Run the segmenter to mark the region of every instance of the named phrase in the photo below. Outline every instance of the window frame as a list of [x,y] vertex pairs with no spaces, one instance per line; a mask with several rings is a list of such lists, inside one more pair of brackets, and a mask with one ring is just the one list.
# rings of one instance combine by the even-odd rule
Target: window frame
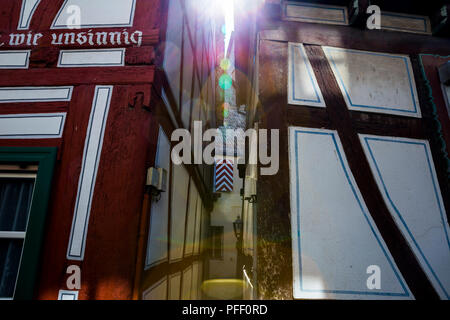
[[0,147],[0,164],[20,163],[23,164],[34,164],[38,165],[34,189],[31,204],[28,223],[16,283],[14,295],[12,299],[17,300],[30,300],[33,298],[38,269],[46,218],[49,199],[50,197],[51,185],[57,152],[57,147]]

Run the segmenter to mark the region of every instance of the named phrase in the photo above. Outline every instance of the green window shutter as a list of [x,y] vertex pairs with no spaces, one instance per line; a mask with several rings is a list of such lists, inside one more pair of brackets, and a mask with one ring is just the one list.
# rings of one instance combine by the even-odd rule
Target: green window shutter
[[28,223],[21,261],[18,274],[14,298],[18,300],[31,300],[34,295],[34,286],[36,281],[43,237],[48,204],[51,188],[51,184],[57,151],[57,147],[0,147],[0,164],[9,163],[13,163],[34,164],[38,165],[38,171],[35,183],[35,187],[31,204]]

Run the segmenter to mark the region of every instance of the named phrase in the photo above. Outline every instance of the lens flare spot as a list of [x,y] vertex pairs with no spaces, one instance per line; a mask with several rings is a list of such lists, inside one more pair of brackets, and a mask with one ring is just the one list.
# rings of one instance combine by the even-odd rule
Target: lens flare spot
[[227,27],[224,23],[224,26],[223,24],[221,30],[224,35],[228,34],[227,33]]
[[230,64],[231,64],[230,60],[226,58],[225,58],[221,60],[220,65],[221,69],[225,71],[226,71],[230,68]]
[[224,118],[227,118],[229,115],[229,107],[230,107],[229,103],[225,102],[223,105],[223,112]]
[[223,90],[227,90],[231,88],[232,84],[232,78],[227,74],[223,74],[219,79],[219,85]]

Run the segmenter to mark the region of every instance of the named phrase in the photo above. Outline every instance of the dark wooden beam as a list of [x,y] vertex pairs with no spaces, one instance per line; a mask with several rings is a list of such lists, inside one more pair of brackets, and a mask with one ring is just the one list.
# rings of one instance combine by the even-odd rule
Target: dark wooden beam
[[361,30],[345,26],[307,23],[286,21],[276,21],[260,32],[260,39],[285,42],[295,42],[338,47],[343,47],[351,49],[375,51],[398,54],[424,54],[429,53],[431,54],[450,55],[450,40],[438,37],[434,37],[427,35],[423,35],[394,32],[388,32],[384,30]]
[[86,84],[90,85],[101,84],[108,84],[115,85],[122,84],[126,85],[131,84],[136,84],[153,83],[155,71],[155,66],[134,66],[132,67],[116,67],[104,68],[100,67],[88,68],[40,68],[24,70],[0,70],[0,86],[48,86],[71,85],[79,85]]

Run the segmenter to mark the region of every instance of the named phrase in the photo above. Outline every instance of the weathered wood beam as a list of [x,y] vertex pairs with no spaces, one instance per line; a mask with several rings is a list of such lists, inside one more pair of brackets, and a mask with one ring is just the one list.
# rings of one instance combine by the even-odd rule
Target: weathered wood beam
[[89,68],[40,68],[24,70],[0,70],[0,86],[40,86],[79,85],[86,84],[90,85],[99,84],[134,84],[153,83],[155,71],[155,66],[134,66],[132,67],[117,67],[103,68],[99,67]]

